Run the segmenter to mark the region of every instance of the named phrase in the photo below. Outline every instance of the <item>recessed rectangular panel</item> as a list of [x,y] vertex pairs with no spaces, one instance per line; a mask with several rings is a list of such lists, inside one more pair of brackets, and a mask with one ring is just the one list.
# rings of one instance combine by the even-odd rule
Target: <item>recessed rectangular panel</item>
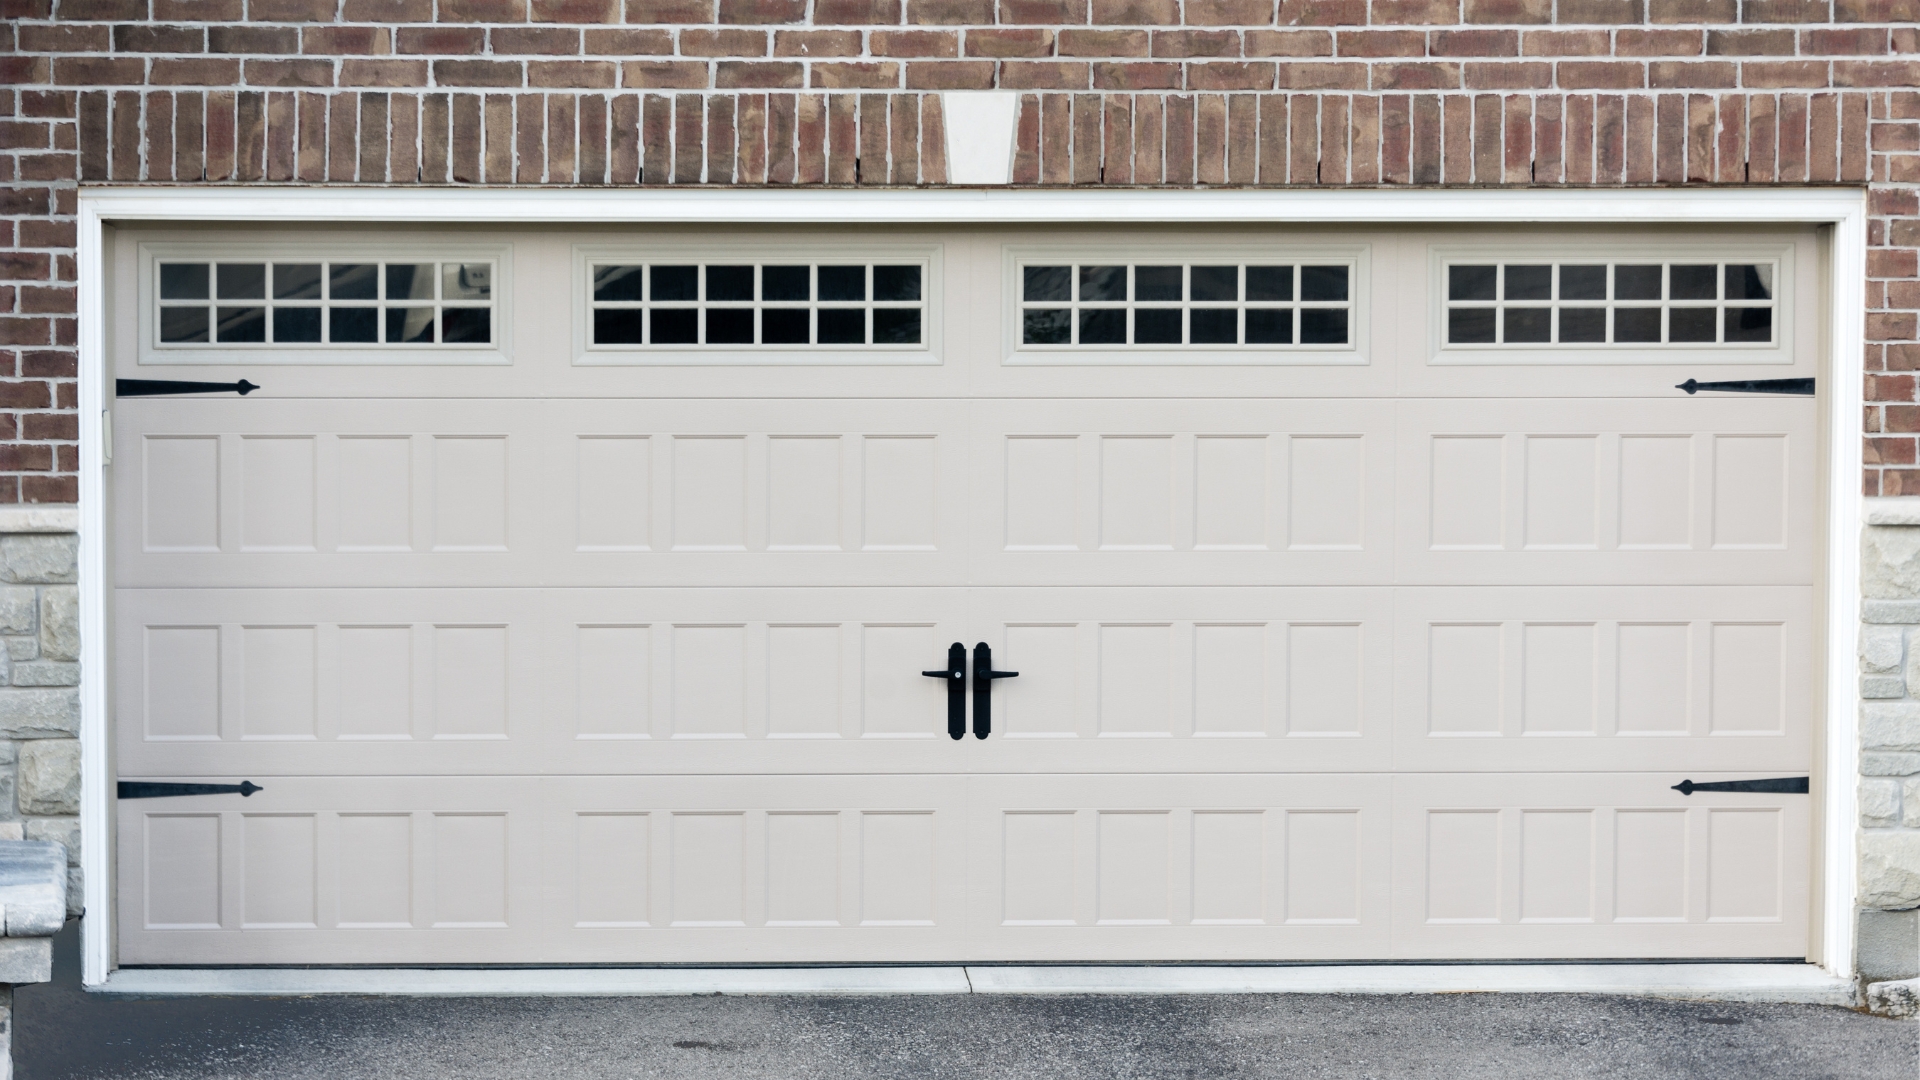
[[579,550],[646,550],[650,545],[651,507],[651,441],[646,437],[583,437],[577,439],[577,528],[576,545]]
[[740,551],[746,549],[747,445],[743,436],[711,437],[684,436],[673,439],[672,543],[675,550],[698,551]]
[[769,813],[766,818],[767,900],[767,925],[822,926],[839,925],[840,821],[838,813]]
[[746,731],[746,627],[738,625],[682,626],[672,629],[672,730],[674,738],[743,738]]
[[920,671],[944,666],[945,644],[936,639],[932,625],[869,625],[862,627],[862,734],[869,737],[931,737],[945,725],[945,689],[940,682],[920,675]]
[[507,547],[507,440],[503,437],[435,437],[434,549],[438,551],[504,551]]
[[651,815],[644,813],[583,813],[575,816],[575,925],[600,927],[645,926],[650,922],[650,895]]
[[215,436],[148,436],[143,440],[144,478],[144,550],[151,552],[214,552],[220,548],[219,443]]
[[[1787,486],[1787,437],[1774,435],[1715,436],[1714,441],[1713,546],[1717,549],[1771,549],[1785,547],[1786,515],[1789,497]],[[1802,493],[1801,498],[1811,497],[1811,493]]]
[[1522,629],[1523,674],[1522,729],[1525,734],[1594,734],[1597,720],[1596,688],[1597,647],[1595,626],[1591,624],[1526,624]]
[[1019,812],[1002,814],[1003,843],[1002,904],[1005,925],[1071,925],[1075,918],[1074,878],[1075,870],[1074,815],[1070,812]]
[[338,817],[339,865],[352,868],[352,873],[341,876],[336,887],[340,926],[344,928],[391,928],[412,926],[413,880],[413,822],[410,814],[343,814]]
[[1170,550],[1172,546],[1172,438],[1165,436],[1106,436],[1101,439],[1101,476],[1100,545],[1103,550]]
[[1490,923],[1499,921],[1500,864],[1498,811],[1429,811],[1427,815],[1426,891],[1428,923]]
[[1170,813],[1163,811],[1112,811],[1096,814],[1098,849],[1096,921],[1102,924],[1169,924],[1171,910],[1169,852]]
[[1164,625],[1134,626],[1103,625],[1099,629],[1099,733],[1104,736],[1171,735],[1172,627]]
[[860,918],[862,925],[932,925],[936,916],[935,818],[931,812],[870,812],[861,814],[861,885]]
[[435,670],[434,674],[435,738],[505,738],[507,725],[508,634],[505,626],[437,626],[433,629]]
[[1689,861],[1687,854],[1687,813],[1683,810],[1618,810],[1614,815],[1614,919],[1620,922],[1680,922],[1686,920]]
[[1525,441],[1525,546],[1530,549],[1593,549],[1597,547],[1596,516],[1598,438],[1587,436],[1528,436]]
[[1743,624],[1715,623],[1711,628],[1712,675],[1709,729],[1715,733],[1778,733],[1784,729],[1786,711],[1784,666],[1787,662],[1783,625],[1775,623]]
[[576,733],[583,738],[645,738],[651,734],[651,626],[623,626],[577,626],[575,634],[575,660],[578,667]]
[[337,446],[338,469],[339,545],[340,551],[404,551],[412,548],[412,440],[405,436],[340,436]]
[[836,625],[773,625],[767,629],[767,694],[768,734],[774,737],[838,736],[841,716],[841,628]]
[[1623,435],[1620,440],[1619,547],[1630,550],[1686,549],[1692,546],[1693,517],[1691,452],[1693,437],[1686,435]]
[[150,814],[145,816],[144,867],[146,892],[145,925],[147,929],[219,929],[221,922],[221,820],[218,814]]
[[1521,812],[1521,882],[1520,915],[1521,922],[1589,922],[1593,920],[1594,849],[1593,812],[1588,810],[1536,811]]
[[1360,814],[1355,811],[1289,811],[1286,815],[1286,923],[1352,923],[1359,922],[1361,849]]
[[841,491],[840,437],[834,436],[778,436],[768,439],[768,545],[770,550],[822,551],[840,549]]
[[936,513],[939,477],[935,465],[936,439],[932,436],[868,436],[863,439],[862,545],[865,550],[933,550],[937,546]]
[[244,669],[243,739],[312,739],[316,737],[316,632],[314,627],[270,627],[248,626],[240,628]]
[[1005,443],[1006,549],[1011,550],[1074,550],[1077,546],[1077,440],[1071,436],[1045,437],[1009,436]]
[[1497,550],[1503,546],[1504,512],[1504,440],[1497,436],[1434,436],[1431,441],[1430,518],[1430,545],[1434,550],[1465,549]]
[[1781,812],[1770,808],[1741,809],[1711,808],[1708,812],[1708,921],[1774,921],[1780,918],[1783,897]]
[[1201,624],[1194,626],[1194,733],[1210,735],[1262,735],[1267,733],[1268,692],[1267,629],[1265,625],[1215,625]]
[[1268,547],[1268,440],[1263,436],[1202,436],[1195,441],[1195,548],[1201,550],[1256,550]]
[[220,630],[216,627],[150,627],[145,631],[145,735],[150,740],[211,740],[220,738]]
[[1192,815],[1192,888],[1193,922],[1197,924],[1254,924],[1263,921],[1265,914],[1265,814],[1259,811],[1195,811]]
[[434,886],[433,925],[437,927],[504,927],[507,923],[508,838],[506,814],[436,814],[433,818],[434,855],[433,876]]
[[1499,734],[1502,729],[1502,631],[1498,624],[1439,625],[1429,626],[1428,685],[1428,729],[1430,734]]
[[297,552],[314,550],[316,493],[315,440],[311,437],[245,437],[240,440],[242,483],[241,512],[241,546],[245,551]]
[[412,655],[412,629],[405,626],[341,626],[337,632],[338,652],[336,698],[339,704],[336,726],[341,739],[403,739],[411,737],[413,700]]
[[1358,625],[1292,625],[1287,628],[1288,649],[1287,734],[1292,735],[1359,735],[1362,717],[1362,631]]
[[997,668],[1021,671],[1019,692],[993,695],[995,735],[1068,736],[1078,733],[1077,645],[1077,627],[1073,625],[1009,625],[1006,629],[1005,657],[995,654]]
[[1616,730],[1624,734],[1687,734],[1692,701],[1690,629],[1686,623],[1622,623],[1618,625]]
[[671,823],[673,851],[672,880],[672,924],[678,926],[744,926],[745,816],[739,813],[682,813],[673,815]]
[[283,928],[308,928],[316,926],[316,823],[313,815],[269,815],[251,814],[242,816],[243,927],[251,929]]
[[1364,523],[1366,484],[1364,464],[1365,440],[1358,436],[1295,436],[1290,439],[1288,546],[1289,550],[1360,550],[1364,545]]

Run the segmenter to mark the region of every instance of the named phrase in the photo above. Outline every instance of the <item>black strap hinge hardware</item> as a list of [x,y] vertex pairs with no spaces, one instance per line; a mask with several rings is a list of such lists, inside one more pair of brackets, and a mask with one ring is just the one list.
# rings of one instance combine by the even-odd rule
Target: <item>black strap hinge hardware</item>
[[117,379],[115,385],[116,397],[133,397],[235,392],[243,396],[260,387],[244,379],[229,383],[171,380]]
[[121,800],[238,793],[244,797],[265,789],[248,781],[236,784],[182,783],[120,781],[116,785],[116,795]]
[[1686,797],[1697,791],[1706,792],[1736,792],[1790,794],[1809,794],[1809,776],[1697,783],[1686,779],[1671,788]]
[[1675,386],[1690,395],[1702,390],[1739,393],[1814,396],[1816,383],[1815,378],[1788,378],[1790,379],[1743,380],[1703,382],[1691,379]]

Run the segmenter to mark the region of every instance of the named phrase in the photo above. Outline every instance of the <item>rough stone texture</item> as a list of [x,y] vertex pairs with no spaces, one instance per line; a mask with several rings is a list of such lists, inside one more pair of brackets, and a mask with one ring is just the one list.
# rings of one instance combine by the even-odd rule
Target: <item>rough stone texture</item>
[[38,600],[35,590],[29,587],[0,587],[0,634],[32,634],[36,626]]
[[1862,829],[1857,958],[1863,978],[1906,978],[1920,975],[1920,926],[1912,909],[1920,906],[1920,699],[1920,600],[1920,529],[1906,522],[1920,522],[1920,498],[1874,499],[1871,520],[1901,524],[1871,525],[1863,529],[1863,588],[1867,597],[1859,647],[1862,677],[1860,825]]
[[1865,596],[1880,599],[1920,599],[1920,528],[1906,527],[1869,527],[1864,530],[1862,571],[1862,587]]
[[1893,832],[1870,830],[1863,835],[1861,845],[1861,874],[1859,903],[1866,907],[1895,910],[1920,906],[1920,832],[1901,831]]
[[1898,704],[1884,703],[1867,704],[1863,707],[1862,728],[1862,747],[1866,750],[1884,750],[1905,751],[1920,750],[1920,702],[1903,702]]
[[1898,781],[1887,779],[1863,779],[1860,791],[1861,827],[1866,828],[1885,828],[1899,825],[1901,812],[1901,786]]
[[67,856],[60,844],[44,841],[0,840],[0,914],[4,919],[5,937],[50,937],[60,931],[66,919]]
[[1920,978],[1897,981],[1876,982],[1868,985],[1866,998],[1869,1010],[1877,1015],[1901,1019],[1920,1016]]
[[[1879,700],[1897,699],[1905,696],[1907,683],[1904,678],[1897,676],[1870,676],[1861,678],[1861,696],[1866,699]],[[15,679],[16,686],[22,684],[16,674]]]
[[75,689],[21,689],[0,693],[0,738],[35,739],[77,735],[79,722],[79,694]]
[[41,627],[40,636],[41,656],[51,660],[74,661],[79,659],[78,589],[71,586],[53,586],[43,590],[40,607]]
[[1863,673],[1871,675],[1893,674],[1901,670],[1904,651],[1904,632],[1897,627],[1867,626],[1862,628],[1858,652]]
[[75,740],[38,740],[24,744],[21,751],[19,765],[19,808],[25,813],[47,815],[78,815],[81,786],[79,743]]
[[69,662],[33,661],[11,664],[11,683],[15,686],[77,686],[79,682],[79,664]]
[[1900,911],[1865,910],[1859,914],[1857,944],[1857,971],[1860,978],[1868,982],[1911,977],[1913,972],[1920,972],[1920,908]]
[[24,583],[72,583],[77,581],[77,537],[70,534],[12,534],[0,536],[0,581]]

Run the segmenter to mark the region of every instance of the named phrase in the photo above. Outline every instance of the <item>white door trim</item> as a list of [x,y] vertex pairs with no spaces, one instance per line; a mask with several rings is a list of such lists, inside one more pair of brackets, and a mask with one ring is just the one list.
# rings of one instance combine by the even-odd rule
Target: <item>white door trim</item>
[[112,222],[284,222],[802,224],[1212,223],[1607,224],[1809,223],[1832,226],[1827,387],[1826,716],[1815,769],[1821,812],[1820,887],[1815,894],[1817,962],[1835,979],[1853,977],[1857,774],[1857,694],[1852,672],[1860,609],[1858,535],[1864,505],[1861,497],[1866,192],[1859,188],[1753,189],[1235,191],[869,190],[690,190],[241,188],[82,187],[78,197],[81,632],[83,647],[82,717],[84,870],[83,983],[98,989],[113,967],[111,801],[113,770],[104,648],[107,626],[104,402],[106,393],[104,226]]

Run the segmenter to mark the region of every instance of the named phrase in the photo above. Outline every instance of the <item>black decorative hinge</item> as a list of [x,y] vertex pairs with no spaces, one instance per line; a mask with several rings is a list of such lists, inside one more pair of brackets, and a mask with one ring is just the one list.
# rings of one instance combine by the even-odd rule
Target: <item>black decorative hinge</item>
[[1671,788],[1686,796],[1698,791],[1707,792],[1737,792],[1791,794],[1808,794],[1810,790],[1808,776],[1749,780],[1697,783],[1686,779]]
[[1742,393],[1815,396],[1815,378],[1793,378],[1791,379],[1745,380],[1702,382],[1692,379],[1675,386],[1691,395],[1701,390]]
[[118,781],[116,787],[117,797],[122,800],[236,793],[246,797],[264,788],[247,781],[235,784],[179,783]]
[[244,379],[231,383],[204,382],[172,380],[116,379],[115,392],[117,397],[157,396],[190,394],[235,392],[243,396],[260,387]]

